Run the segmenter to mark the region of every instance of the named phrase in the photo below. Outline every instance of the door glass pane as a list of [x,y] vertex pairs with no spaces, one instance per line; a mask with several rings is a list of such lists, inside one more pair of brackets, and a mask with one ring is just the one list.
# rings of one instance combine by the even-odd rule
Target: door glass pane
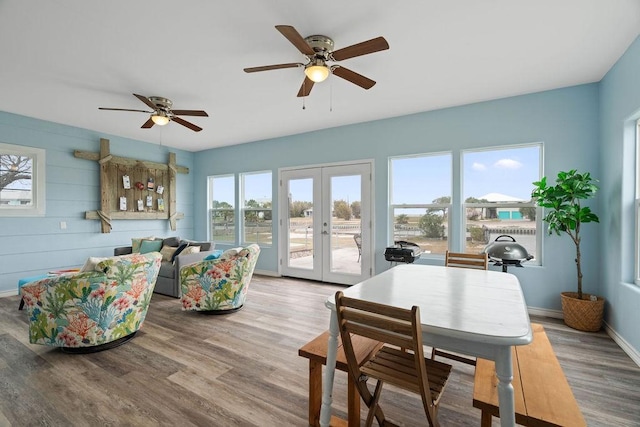
[[314,248],[313,243],[313,178],[305,178],[303,179],[293,179],[289,180],[289,203],[288,234],[288,264],[290,267],[313,270],[313,265]]
[[331,214],[330,243],[330,271],[336,273],[360,275],[361,271],[359,238],[361,234],[361,221],[360,210],[362,197],[361,192],[361,175],[352,175],[350,176],[332,176],[330,182],[332,210]]

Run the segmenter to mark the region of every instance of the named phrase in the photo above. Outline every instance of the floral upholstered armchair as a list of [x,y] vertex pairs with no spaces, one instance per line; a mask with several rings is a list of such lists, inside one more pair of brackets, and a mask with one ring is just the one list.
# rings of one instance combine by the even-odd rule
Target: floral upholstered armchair
[[112,348],[131,339],[140,328],[144,322],[160,267],[162,255],[158,252],[143,254],[136,254],[107,258],[98,263],[94,270],[46,278],[23,286],[20,291],[29,316],[29,338],[31,343],[60,347],[66,352],[85,353]]
[[182,310],[208,312],[216,314],[227,313],[240,309],[244,304],[250,283],[260,251],[258,244],[252,244],[244,248],[229,249],[223,253],[216,259],[208,259],[182,267],[180,273],[182,296]]

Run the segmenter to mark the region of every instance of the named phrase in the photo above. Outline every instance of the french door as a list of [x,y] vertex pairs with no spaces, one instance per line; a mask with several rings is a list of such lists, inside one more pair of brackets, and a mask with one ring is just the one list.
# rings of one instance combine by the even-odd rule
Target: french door
[[281,274],[288,276],[348,285],[357,283],[372,276],[371,235],[371,163],[352,164],[317,167],[281,171],[280,201],[282,200],[280,229],[281,255]]

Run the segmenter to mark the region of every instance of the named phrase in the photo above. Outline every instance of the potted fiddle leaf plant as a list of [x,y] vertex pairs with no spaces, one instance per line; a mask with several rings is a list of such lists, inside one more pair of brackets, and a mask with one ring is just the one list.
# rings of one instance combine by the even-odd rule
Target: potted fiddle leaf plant
[[548,224],[548,234],[569,235],[575,246],[575,261],[577,272],[577,292],[561,292],[561,298],[563,314],[565,323],[572,328],[584,331],[597,331],[601,329],[604,307],[604,298],[582,292],[583,276],[581,262],[581,237],[580,232],[583,224],[593,222],[599,222],[598,216],[590,210],[589,206],[582,206],[580,201],[594,197],[598,189],[596,185],[598,181],[592,178],[589,172],[580,173],[573,169],[568,171],[562,171],[558,173],[555,185],[548,184],[546,177],[533,183],[534,187],[532,197],[537,205],[546,209],[546,214],[542,220]]

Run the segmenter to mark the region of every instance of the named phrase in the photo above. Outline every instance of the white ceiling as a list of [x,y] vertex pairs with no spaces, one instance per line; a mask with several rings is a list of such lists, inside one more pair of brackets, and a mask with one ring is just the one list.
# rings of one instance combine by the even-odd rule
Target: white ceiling
[[[71,0],[0,0],[0,110],[192,151],[235,144],[545,90],[599,81],[640,33],[640,0],[383,0],[192,0],[188,1],[148,0],[75,1]],[[334,76],[314,87],[303,111],[301,98],[295,97],[304,77],[301,67],[246,74],[242,68],[303,61],[301,53],[273,27],[281,24],[294,26],[303,37],[319,33],[333,38],[337,49],[384,35],[391,49],[340,62],[346,67],[378,82],[368,91]],[[210,117],[183,117],[205,129],[198,134],[174,122],[165,127],[139,128],[149,117],[143,113],[98,110],[98,106],[137,109],[148,108],[131,94],[170,97],[176,109],[205,109]]]

